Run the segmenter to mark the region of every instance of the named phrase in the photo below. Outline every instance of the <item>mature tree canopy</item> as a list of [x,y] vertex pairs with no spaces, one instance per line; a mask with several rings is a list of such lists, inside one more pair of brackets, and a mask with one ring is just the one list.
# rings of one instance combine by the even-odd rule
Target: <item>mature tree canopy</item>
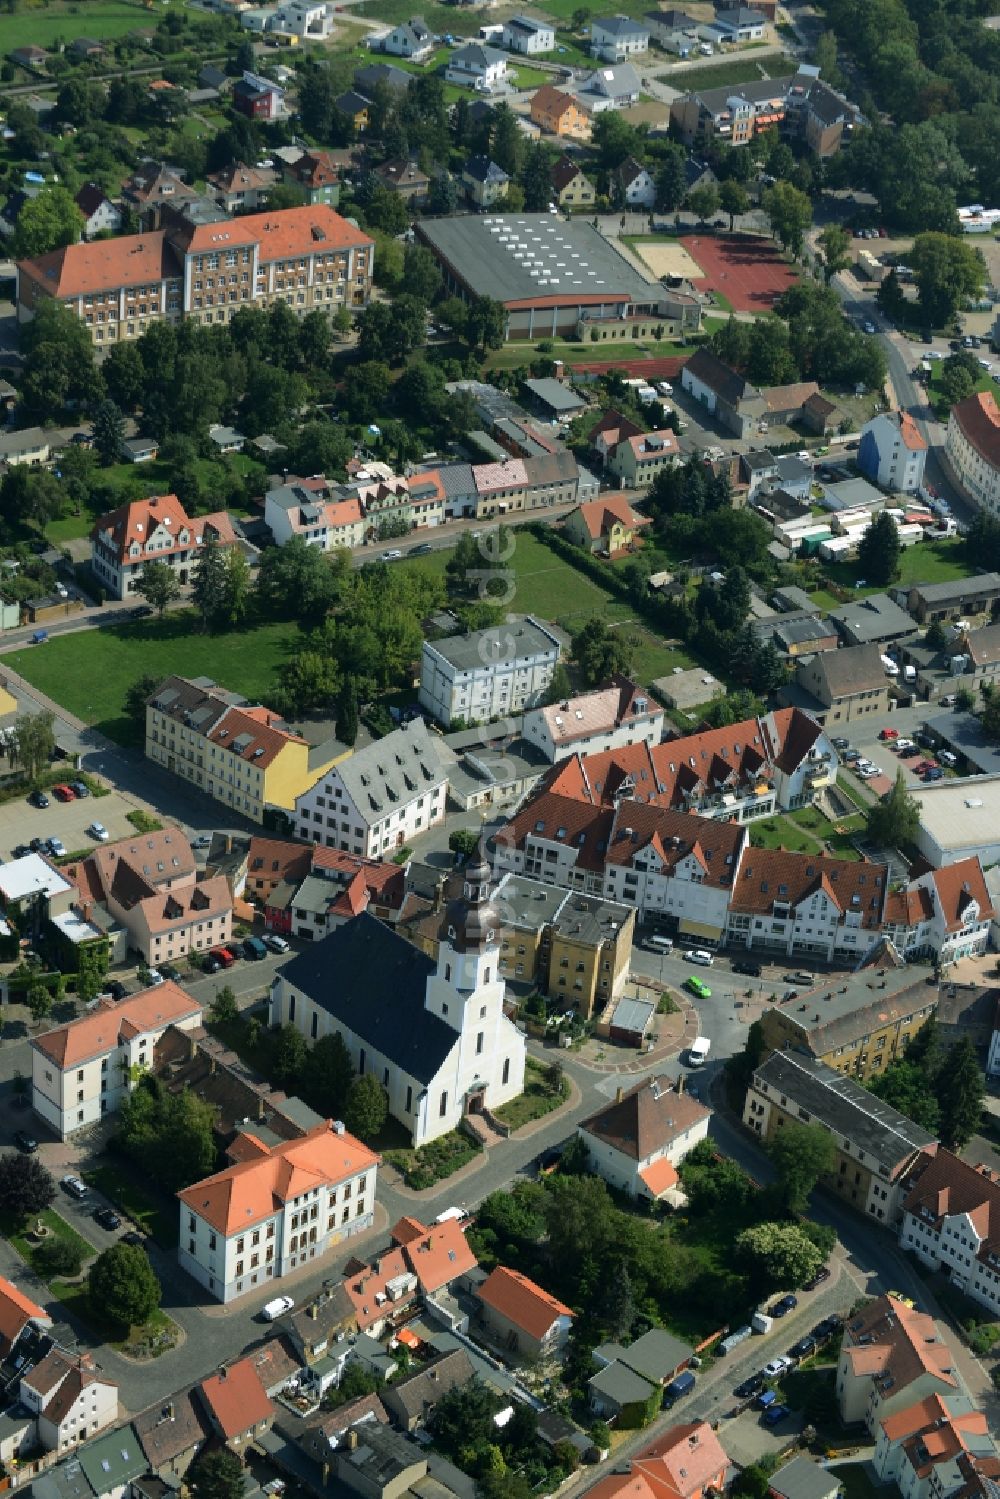
[[245,1471],[238,1455],[225,1447],[207,1450],[197,1460],[187,1475],[187,1485],[194,1499],[242,1499],[245,1486]]
[[18,1223],[36,1215],[51,1205],[55,1196],[55,1181],[37,1156],[8,1152],[0,1156],[0,1211]]
[[84,219],[70,192],[60,184],[45,186],[34,198],[30,198],[24,203],[18,216],[15,231],[15,252],[18,257],[27,258],[39,256],[78,241]]
[[176,1191],[210,1174],[216,1166],[216,1147],[214,1133],[214,1110],[188,1088],[174,1094],[162,1088],[155,1078],[144,1076],[123,1102],[119,1115],[118,1141],[122,1149],[147,1171],[152,1178],[169,1191]]
[[351,1084],[344,1108],[344,1123],[352,1134],[366,1142],[373,1140],[384,1126],[388,1112],[388,1100],[384,1089],[374,1074],[369,1072],[355,1079]]
[[919,804],[907,789],[902,770],[897,768],[896,778],[892,789],[883,799],[872,804],[867,811],[867,831],[869,839],[876,847],[890,849],[914,843],[919,827],[920,817]]
[[124,1327],[140,1326],[147,1322],[159,1305],[162,1292],[160,1283],[142,1246],[119,1243],[101,1253],[88,1274],[88,1288],[91,1301],[105,1314]]
[[986,267],[981,253],[965,236],[931,232],[917,235],[907,256],[919,291],[922,310],[929,326],[942,327],[949,323],[957,310],[966,299],[979,297],[986,280]]
[[734,1241],[737,1259],[746,1265],[754,1282],[763,1294],[776,1289],[800,1288],[814,1275],[823,1262],[823,1255],[798,1226],[790,1223],[769,1222],[756,1225],[741,1232]]
[[787,1208],[791,1213],[800,1214],[806,1210],[810,1194],[822,1176],[833,1168],[835,1157],[834,1143],[828,1132],[819,1126],[793,1123],[779,1132],[769,1146],[769,1153],[775,1164]]
[[170,604],[180,597],[180,584],[175,570],[166,563],[159,561],[145,563],[135,590],[139,594],[154,608],[158,616],[162,618]]
[[858,547],[858,563],[860,571],[868,583],[883,586],[889,584],[898,576],[901,547],[897,526],[888,512],[882,511],[865,530]]

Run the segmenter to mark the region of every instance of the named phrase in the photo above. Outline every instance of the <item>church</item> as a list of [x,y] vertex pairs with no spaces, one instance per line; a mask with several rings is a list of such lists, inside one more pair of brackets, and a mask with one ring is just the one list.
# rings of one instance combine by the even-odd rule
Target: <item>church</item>
[[499,972],[500,922],[493,901],[489,865],[477,854],[466,870],[462,896],[448,908],[447,922],[435,961],[366,912],[352,919],[286,965],[273,981],[270,1002],[270,1025],[293,1024],[309,1042],[339,1033],[359,1074],[374,1073],[387,1092],[389,1113],[409,1130],[415,1148],[456,1128],[465,1115],[493,1109],[523,1092],[526,1049],[525,1038],[503,1012],[505,984]]

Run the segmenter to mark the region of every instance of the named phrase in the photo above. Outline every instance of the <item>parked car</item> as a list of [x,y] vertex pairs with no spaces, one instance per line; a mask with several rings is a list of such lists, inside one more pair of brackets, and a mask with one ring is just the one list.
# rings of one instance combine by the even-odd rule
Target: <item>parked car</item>
[[784,1296],[774,1303],[769,1309],[769,1316],[780,1318],[786,1315],[798,1305],[797,1298],[793,1295],[789,1293]]
[[430,553],[433,549],[431,544],[424,542],[412,547],[408,549],[408,555],[415,556]]
[[899,734],[896,729],[887,727],[880,730],[878,737],[880,741],[887,742],[892,742],[899,738]]
[[25,1130],[20,1129],[15,1132],[13,1137],[14,1142],[18,1149],[27,1154],[34,1154],[38,1149],[38,1141]]
[[68,1195],[80,1201],[88,1195],[88,1189],[82,1180],[77,1176],[71,1174],[64,1176],[61,1180],[61,1187]]
[[944,770],[939,766],[926,771],[923,776],[924,782],[934,782],[944,778]]
[[811,1291],[824,1282],[830,1277],[830,1270],[828,1266],[822,1265],[805,1285],[803,1289],[807,1291]]
[[[235,960],[233,955],[227,948],[221,947],[210,951],[209,958],[214,960],[222,967],[227,969],[232,966]],[[211,971],[218,971],[217,968]]]
[[917,747],[912,740],[905,738],[898,739],[893,747],[896,753],[903,758],[916,752]]
[[164,974],[157,969],[153,968],[148,971],[148,987],[156,987],[163,984],[165,980]]
[[764,1381],[764,1376],[758,1373],[750,1376],[735,1387],[733,1393],[736,1398],[746,1399],[756,1395],[761,1391]]
[[282,954],[289,951],[289,945],[286,939],[277,934],[268,933],[262,939],[266,947],[272,952]]
[[206,974],[213,975],[222,970],[224,966],[220,958],[210,953],[203,963],[203,970]]
[[119,980],[113,980],[108,983],[107,988],[112,997],[116,1001],[120,1001],[128,997],[129,991],[125,985]]
[[164,979],[176,982],[180,982],[182,978],[181,972],[175,965],[163,962],[160,966],[159,971]]
[[805,1335],[794,1343],[788,1350],[788,1356],[794,1360],[800,1361],[811,1356],[816,1350],[816,1341],[809,1335]]
[[199,834],[191,840],[191,846],[194,850],[210,848],[211,843],[211,835],[207,834]]
[[95,1222],[109,1232],[117,1230],[121,1225],[121,1218],[109,1207],[102,1207],[95,1210],[92,1216]]
[[276,1298],[266,1303],[262,1310],[262,1318],[267,1321],[273,1321],[294,1307],[294,1299],[290,1296],[285,1295]]
[[562,1149],[558,1147],[551,1147],[542,1153],[537,1163],[537,1175],[542,1176],[550,1175],[557,1169],[562,1157]]
[[69,785],[62,783],[52,786],[52,792],[58,801],[65,803],[75,799],[75,795]]
[[148,1249],[148,1241],[145,1235],[134,1228],[121,1235],[120,1242],[142,1248],[145,1250]]
[[31,851],[28,845],[22,844],[18,844],[12,850],[11,855],[12,859],[19,859],[28,855]]
[[47,849],[53,858],[62,858],[66,856],[66,849],[61,839],[57,836],[52,836],[47,841]]
[[252,961],[257,961],[267,957],[267,949],[263,941],[259,937],[251,936],[243,940],[242,947],[243,956]]
[[738,959],[731,962],[731,971],[735,974],[740,974],[755,977],[761,977],[762,973],[762,964],[751,960]]
[[860,751],[853,749],[849,749],[844,752],[843,757],[845,763],[849,765],[858,764],[862,758]]
[[808,971],[803,970],[792,973],[788,978],[791,983],[803,986],[809,986],[816,983],[816,976]]
[[714,962],[714,955],[703,949],[689,949],[684,952],[683,955],[685,961],[703,966],[711,966]]
[[381,555],[377,560],[387,562],[400,559],[403,555],[401,549],[390,549]]
[[950,768],[954,768],[957,764],[958,757],[953,752],[946,750],[940,750],[938,757],[943,765]]
[[47,848],[47,840],[36,837],[30,840],[29,847],[29,852],[36,853],[41,852]]
[[764,1412],[761,1419],[763,1424],[768,1427],[774,1427],[791,1414],[791,1407],[782,1403],[771,1404]]
[[68,783],[76,798],[83,799],[90,795],[89,788],[81,781],[78,780]]
[[776,1379],[792,1368],[792,1360],[786,1355],[778,1355],[765,1365],[762,1372],[765,1379]]
[[50,805],[48,797],[41,790],[35,789],[28,795],[27,800],[29,804],[38,809],[45,809]]
[[850,749],[850,743],[848,739],[842,736],[837,736],[831,740],[833,747],[839,751]]
[[88,834],[100,842],[104,842],[109,840],[109,833],[103,824],[96,820],[89,825],[86,830]]

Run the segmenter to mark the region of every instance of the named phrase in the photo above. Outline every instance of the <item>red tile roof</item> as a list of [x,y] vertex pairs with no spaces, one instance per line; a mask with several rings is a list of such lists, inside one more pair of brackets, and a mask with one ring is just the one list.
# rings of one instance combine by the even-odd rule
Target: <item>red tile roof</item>
[[900,435],[903,445],[911,451],[922,451],[926,449],[927,445],[914,420],[908,412],[902,411],[899,416],[899,425]]
[[203,1381],[200,1388],[204,1400],[219,1430],[227,1441],[242,1435],[274,1415],[275,1407],[266,1393],[252,1358],[247,1357]]
[[857,1317],[850,1320],[844,1332],[843,1350],[855,1376],[873,1376],[881,1389],[899,1391],[924,1374],[930,1374],[950,1390],[958,1387],[953,1355],[948,1345],[940,1339],[933,1317],[906,1306],[895,1298],[884,1296],[869,1304]]
[[979,392],[952,406],[951,417],[969,443],[992,468],[1000,469],[1000,411],[992,392]]
[[933,1156],[923,1155],[910,1176],[910,1189],[903,1203],[903,1210],[940,1230],[945,1217],[968,1215],[981,1241],[977,1257],[985,1263],[991,1255],[1000,1259],[1000,1175],[984,1166],[972,1166],[942,1146]]
[[409,1267],[417,1277],[424,1294],[432,1294],[463,1274],[477,1268],[478,1262],[459,1223],[453,1219],[429,1228],[422,1237],[407,1240],[403,1247],[403,1255]]
[[578,512],[591,539],[597,540],[608,534],[615,522],[633,529],[651,525],[651,518],[635,513],[627,495],[623,493],[608,493],[593,501],[585,502],[579,505]]
[[574,1315],[571,1309],[521,1273],[498,1265],[478,1290],[479,1299],[517,1327],[539,1341],[543,1339],[557,1319]]
[[971,857],[933,871],[932,877],[937,894],[941,913],[945,922],[947,932],[959,931],[966,923],[968,906],[974,901],[978,906],[980,920],[989,920],[994,913],[979,857]]
[[690,1499],[710,1487],[722,1488],[729,1460],[716,1435],[706,1422],[691,1422],[669,1428],[663,1435],[631,1459],[630,1474],[611,1474],[588,1491],[589,1499]]
[[75,243],[36,258],[18,262],[19,274],[34,282],[54,298],[67,299],[86,293],[97,293],[122,287],[153,285],[157,287],[163,279],[180,279],[181,269],[163,230],[138,235]]
[[812,857],[788,851],[751,848],[744,856],[730,901],[731,912],[770,914],[776,901],[795,907],[822,889],[842,914],[852,910],[861,914],[861,926],[867,930],[879,929],[883,921],[883,910],[888,881],[888,867],[864,862],[835,859],[822,855]]
[[[134,543],[144,550],[150,537],[161,526],[175,538],[173,546],[156,548],[155,559],[180,551],[188,550],[201,542],[201,525],[189,517],[176,495],[166,494],[131,501],[104,515],[95,524],[91,533],[92,539],[107,538],[120,563],[134,562],[137,566],[146,559],[142,557],[130,558],[129,550]],[[95,243],[114,244],[114,240]]]
[[141,991],[118,1003],[107,1001],[99,1003],[93,1011],[72,1022],[56,1028],[33,1040],[32,1046],[64,1070],[115,1050],[123,1037],[164,1030],[168,1025],[200,1014],[203,1006],[178,985],[170,980]]
[[5,1355],[29,1323],[36,1322],[43,1327],[51,1327],[52,1321],[48,1313],[6,1279],[0,1277],[0,1354]]

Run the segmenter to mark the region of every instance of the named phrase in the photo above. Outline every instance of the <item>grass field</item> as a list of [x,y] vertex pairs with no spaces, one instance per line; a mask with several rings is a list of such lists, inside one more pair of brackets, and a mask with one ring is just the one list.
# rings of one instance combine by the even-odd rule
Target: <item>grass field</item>
[[160,1202],[135,1181],[129,1171],[116,1163],[105,1163],[83,1172],[83,1179],[98,1190],[145,1233],[154,1238],[162,1248],[171,1249],[176,1247],[178,1240],[178,1216],[174,1202]]
[[82,720],[125,746],[137,743],[135,727],[122,713],[125,694],[130,685],[145,674],[161,677],[180,669],[190,676],[204,674],[252,699],[267,701],[275,684],[277,674],[299,635],[294,624],[269,623],[245,630],[212,635],[199,633],[193,612],[179,611],[157,620],[53,637],[42,647],[29,647],[5,657],[11,667]]
[[[52,1237],[77,1246],[84,1263],[96,1253],[95,1247],[72,1228],[70,1224],[52,1209],[46,1209],[31,1218],[31,1224],[40,1221],[45,1225]],[[26,1236],[24,1229],[14,1230],[5,1220],[1,1226],[5,1235],[20,1256],[35,1269],[34,1249],[38,1246]]]
[[749,827],[752,846],[770,849],[783,848],[792,851],[810,854],[825,852],[834,856],[855,861],[860,857],[850,841],[850,836],[861,831],[864,825],[864,818],[859,814],[833,824],[815,807],[804,807],[786,815],[778,815],[753,822]]
[[766,77],[776,78],[795,72],[797,65],[794,60],[786,56],[768,56],[758,62],[753,56],[748,55],[734,58],[728,62],[714,66],[708,65],[693,69],[682,66],[671,72],[660,75],[662,81],[685,92],[737,84]]
[[[928,387],[931,400],[939,417],[945,420],[952,404],[944,398],[941,388],[941,375],[942,363],[938,361],[933,363],[931,376]],[[976,392],[990,391],[995,396],[1000,395],[1000,387],[987,370],[980,368],[974,387]]]
[[[477,36],[482,17],[478,11],[465,12],[459,7],[432,3],[421,8],[421,16],[433,33],[472,36]],[[384,22],[392,26],[411,19],[415,13],[410,0],[367,0],[354,8],[354,15]]]
[[[171,471],[170,465],[157,461],[138,465],[123,462],[98,471],[101,481],[114,486],[120,492],[120,503],[128,499],[171,492]],[[265,467],[245,454],[232,454],[216,460],[200,458],[193,463],[205,496],[203,512],[217,507],[212,503],[216,495],[220,471],[227,469],[244,477],[254,474],[259,477],[264,488]],[[54,545],[61,546],[73,539],[89,536],[98,513],[83,508],[79,513],[70,513],[49,522],[45,529],[46,538]],[[218,508],[222,508],[225,500],[218,494]],[[228,505],[229,510],[240,513],[238,506]]]
[[[38,45],[50,51],[60,41],[69,42],[80,36],[87,36],[99,41],[116,38],[131,31],[146,28],[161,18],[163,7],[159,5],[155,16],[140,3],[128,0],[53,0],[44,0],[44,4],[22,5],[14,15],[5,13],[0,24],[4,53],[29,45]],[[183,8],[178,0],[171,0],[177,10]]]
[[[970,563],[965,542],[959,538],[944,541],[920,542],[905,549],[900,555],[898,585],[958,580],[970,576],[974,569]],[[856,562],[824,565],[824,574],[840,586],[852,589],[860,574],[860,565]],[[883,590],[879,586],[855,590],[858,597]],[[812,597],[819,603],[825,596],[821,593],[813,593]]]
[[[627,341],[587,342],[554,340],[552,350],[548,357],[560,359],[569,364],[586,364],[622,360],[690,355],[693,351],[693,345],[682,345],[665,339],[642,344]],[[491,369],[509,369],[530,363],[538,355],[536,342],[509,343],[499,350],[491,351],[485,364]],[[713,319],[704,319],[705,331],[712,331]],[[726,319],[716,319],[713,325],[722,326]]]

